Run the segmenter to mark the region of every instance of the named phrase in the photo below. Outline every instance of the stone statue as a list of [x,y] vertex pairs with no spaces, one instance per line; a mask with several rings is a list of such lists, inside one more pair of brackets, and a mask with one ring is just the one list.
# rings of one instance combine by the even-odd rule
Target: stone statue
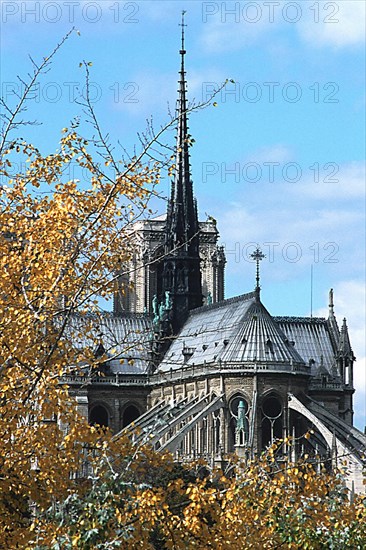
[[172,309],[172,302],[169,290],[165,291],[165,310],[169,311],[170,310]]
[[154,295],[152,301],[152,307],[154,315],[154,316],[158,316],[158,300],[156,295]]
[[165,312],[165,306],[163,302],[161,304],[160,302],[159,309],[159,319],[162,320],[163,320],[163,319]]
[[210,290],[207,295],[207,305],[211,305],[213,302],[212,296]]

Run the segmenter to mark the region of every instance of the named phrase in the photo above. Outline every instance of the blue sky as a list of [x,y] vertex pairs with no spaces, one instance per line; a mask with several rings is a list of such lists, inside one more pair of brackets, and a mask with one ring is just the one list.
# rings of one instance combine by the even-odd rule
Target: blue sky
[[[177,86],[180,11],[186,9],[187,76],[190,99],[200,101],[226,78],[235,80],[216,99],[218,106],[190,115],[190,130],[196,141],[191,152],[192,174],[202,220],[208,213],[217,219],[222,242],[227,248],[226,296],[250,291],[254,287],[255,268],[248,258],[254,243],[259,243],[267,257],[262,264],[262,299],[273,315],[310,315],[310,272],[313,264],[313,315],[327,315],[328,290],[334,288],[336,313],[339,323],[346,315],[357,360],[355,368],[356,396],[356,423],[362,430],[365,423],[365,243],[365,61],[364,57],[365,3],[361,0],[342,0],[335,2],[297,1],[212,2],[159,0],[138,2],[102,1],[38,1],[17,2],[1,0],[1,73],[2,93],[11,101],[12,90],[20,85],[16,75],[25,76],[31,69],[28,53],[37,61],[48,54],[73,24],[81,34],[73,34],[56,57],[49,72],[43,76],[29,112],[44,125],[28,129],[30,137],[47,153],[56,149],[61,130],[81,110],[74,100],[83,89],[84,75],[78,64],[83,60],[90,61],[96,112],[104,130],[108,131],[118,151],[118,141],[130,150],[138,143],[137,132],[144,132],[146,119],[152,116],[156,129],[168,119],[168,104],[174,109]],[[159,213],[165,211],[165,201],[154,204]],[[166,140],[173,144],[175,132],[169,131]],[[169,181],[164,179],[161,190],[168,191]]]

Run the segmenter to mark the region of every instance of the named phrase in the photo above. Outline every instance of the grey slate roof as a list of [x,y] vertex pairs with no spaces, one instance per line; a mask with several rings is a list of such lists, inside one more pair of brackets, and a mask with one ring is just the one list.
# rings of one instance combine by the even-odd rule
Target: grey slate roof
[[[209,363],[217,361],[220,355],[224,350],[230,338],[248,309],[255,299],[254,292],[230,299],[208,306],[204,306],[191,311],[189,316],[181,331],[175,341],[172,343],[160,365],[159,370],[167,371],[171,369],[182,367],[184,365],[203,364],[205,361]],[[187,350],[186,361],[182,350]],[[194,352],[188,357],[190,351]]]
[[159,370],[164,371],[172,370],[187,366],[200,365],[220,362],[230,364],[234,363],[257,362],[285,363],[288,365],[294,363],[303,364],[302,358],[277,325],[263,305],[255,300],[257,295],[253,292],[218,303],[193,310],[178,336],[169,349],[160,365]]
[[[80,349],[89,348],[95,351],[100,344],[105,349],[105,355],[109,358],[106,365],[110,374],[140,374],[148,372],[151,345],[152,323],[151,317],[141,314],[127,314],[118,316],[105,312],[106,313],[84,316],[74,315],[70,321],[68,328],[68,332],[76,346]],[[89,326],[93,329],[88,333]]]
[[[323,318],[289,317],[272,317],[261,302],[257,302],[255,292],[246,294],[217,303],[192,310],[180,333],[172,343],[159,366],[160,372],[207,364],[273,363],[286,365],[303,364],[311,366],[311,375],[317,375],[322,362],[325,369],[331,374],[336,352],[335,336],[329,321]],[[80,348],[88,347],[94,351],[101,344],[108,358],[107,365],[110,374],[144,374],[149,372],[151,348],[151,338],[153,330],[151,317],[140,314],[127,313],[118,317],[107,313],[83,317],[75,315],[70,322],[69,331],[76,346]],[[93,328],[88,337],[85,328],[89,322]]]
[[316,375],[321,363],[321,358],[323,358],[323,365],[330,374],[334,364],[335,350],[333,347],[329,324],[327,320],[323,318],[297,317],[274,317],[274,319],[290,341],[295,342],[295,347],[306,363],[311,366],[311,374]]
[[242,321],[236,334],[222,355],[222,360],[228,362],[252,362],[257,361],[261,362],[290,363],[298,363],[302,364],[303,360],[294,346],[289,341],[265,308],[260,302],[254,302],[247,311]]

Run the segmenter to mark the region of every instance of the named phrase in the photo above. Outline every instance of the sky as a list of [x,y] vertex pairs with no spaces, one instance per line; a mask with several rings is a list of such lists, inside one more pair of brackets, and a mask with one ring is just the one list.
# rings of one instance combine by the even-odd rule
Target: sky
[[[26,77],[32,69],[30,55],[36,62],[47,56],[72,27],[78,30],[65,43],[33,93],[34,98],[29,107],[30,117],[43,125],[27,128],[31,139],[47,154],[56,150],[61,130],[82,112],[77,100],[85,89],[85,76],[78,64],[91,61],[90,78],[95,110],[103,130],[109,133],[116,154],[140,148],[138,134],[145,131],[147,119],[152,119],[156,129],[168,121],[175,104],[179,63],[181,10],[186,10],[186,62],[189,100],[197,102],[206,101],[225,79],[232,80],[205,110],[190,114],[190,131],[196,142],[191,150],[192,178],[202,221],[210,215],[216,219],[227,257],[226,297],[251,291],[255,284],[255,267],[249,256],[258,242],[266,257],[261,266],[262,300],[272,315],[328,316],[328,289],[334,288],[335,311],[339,324],[346,316],[355,355],[355,423],[362,431],[366,423],[365,280],[366,239],[365,232],[365,6],[364,0],[310,1],[270,1],[214,2],[161,0],[145,1],[19,1],[1,0],[1,94],[10,104],[22,86],[17,76]],[[157,214],[165,212],[165,200],[153,203]],[[162,194],[168,194],[169,178],[162,178]],[[167,131],[166,142],[174,145],[174,130]]]

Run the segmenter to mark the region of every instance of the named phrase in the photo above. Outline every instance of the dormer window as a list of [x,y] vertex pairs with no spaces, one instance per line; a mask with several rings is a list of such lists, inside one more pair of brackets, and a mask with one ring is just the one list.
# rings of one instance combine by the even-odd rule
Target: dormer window
[[184,362],[186,362],[193,356],[195,349],[195,348],[184,346],[182,350],[182,353],[184,357]]

